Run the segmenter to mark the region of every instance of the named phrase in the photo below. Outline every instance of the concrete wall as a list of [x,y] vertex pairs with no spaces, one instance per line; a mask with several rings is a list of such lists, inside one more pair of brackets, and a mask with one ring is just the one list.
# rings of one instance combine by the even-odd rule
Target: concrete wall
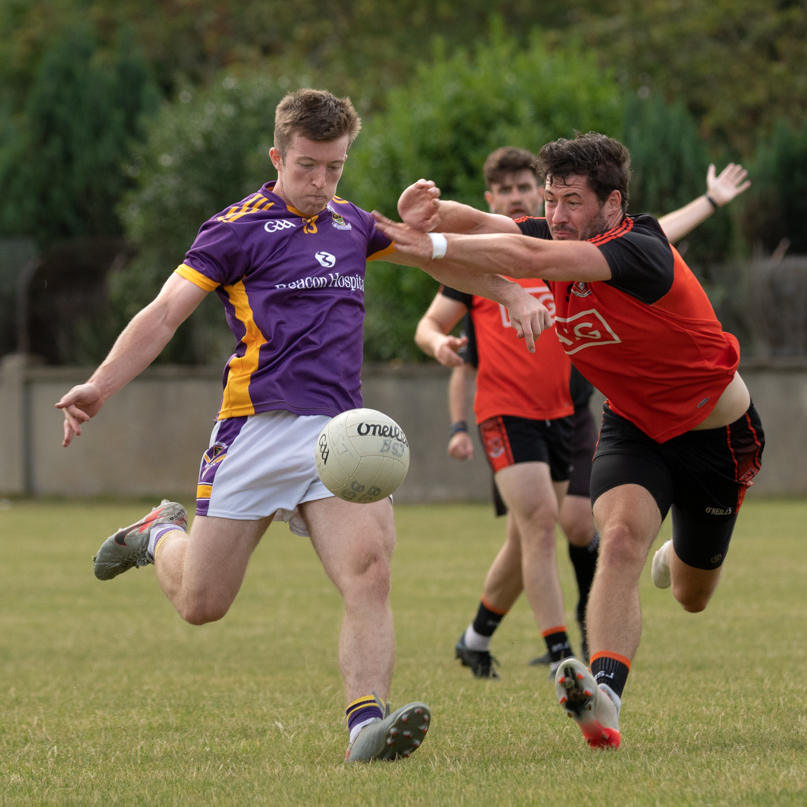
[[[6,438],[0,457],[0,495],[83,496],[114,495],[192,497],[200,458],[206,446],[221,393],[219,368],[155,368],[148,370],[110,401],[69,449],[62,449],[62,417],[53,405],[65,391],[88,376],[86,369],[30,367],[21,356],[6,356],[0,364],[0,409]],[[412,454],[409,474],[395,500],[408,503],[488,498],[490,489],[489,472],[478,445],[475,461],[461,464],[446,457],[448,417],[446,394],[448,371],[436,365],[420,366],[366,366],[364,372],[364,405],[386,412],[398,422],[409,438]],[[751,493],[755,495],[807,495],[807,361],[764,363],[747,362],[741,369],[765,424],[767,442],[762,471]],[[601,398],[592,403],[597,411]]]

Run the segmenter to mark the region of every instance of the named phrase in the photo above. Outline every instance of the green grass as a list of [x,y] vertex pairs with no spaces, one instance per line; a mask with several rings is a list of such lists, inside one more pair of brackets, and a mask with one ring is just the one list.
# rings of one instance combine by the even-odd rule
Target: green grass
[[[408,700],[423,699],[433,708],[433,728],[422,748],[409,760],[363,766],[342,765],[346,739],[343,698],[336,656],[341,603],[307,542],[274,525],[256,552],[240,596],[224,621],[198,629],[183,623],[160,593],[150,568],[102,584],[92,577],[90,559],[104,535],[142,515],[143,503],[16,502],[0,514],[0,804],[271,805],[530,805],[802,805],[807,803],[807,687],[805,637],[807,558],[803,541],[807,502],[750,500],[745,506],[718,592],[705,614],[689,615],[643,577],[644,638],[627,686],[621,722],[624,746],[617,752],[593,752],[556,704],[545,670],[524,663],[543,649],[523,598],[504,622],[493,644],[503,678],[497,682],[476,682],[453,658],[453,643],[474,613],[485,571],[501,541],[504,527],[483,505],[399,507],[393,595],[398,639],[398,661],[391,699],[394,706]],[[572,626],[573,584],[563,545],[559,544],[560,567]]]

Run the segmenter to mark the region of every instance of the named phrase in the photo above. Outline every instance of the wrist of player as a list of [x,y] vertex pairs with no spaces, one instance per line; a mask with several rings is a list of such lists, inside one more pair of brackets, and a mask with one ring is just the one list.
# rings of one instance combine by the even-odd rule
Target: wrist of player
[[432,259],[437,260],[442,259],[446,253],[448,244],[446,236],[442,233],[429,232],[427,234],[431,242],[432,248]]

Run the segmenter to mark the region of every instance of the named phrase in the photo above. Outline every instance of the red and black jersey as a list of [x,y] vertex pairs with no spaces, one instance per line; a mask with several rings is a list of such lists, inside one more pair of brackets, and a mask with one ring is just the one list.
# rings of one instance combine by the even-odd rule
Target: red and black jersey
[[[660,443],[690,430],[707,417],[736,372],[739,362],[739,344],[734,336],[724,332],[703,289],[676,250],[670,245],[657,221],[649,215],[627,216],[618,226],[589,240],[601,250],[611,269],[612,277],[609,281],[583,282],[563,281],[549,282],[556,304],[556,330],[563,347],[581,373],[608,398],[611,408]],[[541,238],[551,238],[545,219],[525,218],[516,221],[524,234]]]
[[[571,415],[574,411],[569,385],[571,365],[553,329],[545,330],[537,340],[535,353],[529,353],[522,339],[518,338],[505,307],[488,299],[442,287],[440,293],[463,304],[469,309],[476,336],[477,364],[478,368],[474,409],[477,423],[499,416],[510,415],[535,420],[553,420]],[[551,292],[542,280],[516,280],[522,287],[535,296],[552,312],[554,308]]]

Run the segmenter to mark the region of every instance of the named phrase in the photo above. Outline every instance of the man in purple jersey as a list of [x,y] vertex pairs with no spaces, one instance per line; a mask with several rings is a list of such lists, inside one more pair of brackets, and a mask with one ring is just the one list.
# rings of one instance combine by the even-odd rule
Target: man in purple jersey
[[[411,703],[390,714],[386,700],[394,667],[395,643],[390,601],[390,564],[395,538],[391,500],[359,505],[333,497],[316,475],[313,446],[322,427],[332,416],[360,405],[365,262],[381,256],[398,263],[391,240],[382,235],[369,214],[334,195],[350,148],[361,126],[351,102],[321,91],[301,90],[284,98],[276,109],[274,146],[269,153],[279,178],[205,223],[185,258],[156,297],[123,331],[105,360],[86,383],[74,387],[55,405],[65,413],[63,446],[67,446],[110,397],[146,369],[210,290],[219,295],[237,344],[224,372],[222,405],[199,473],[196,514],[189,537],[184,507],[165,501],[140,521],[108,537],[95,558],[95,576],[106,581],[133,567],[153,564],[160,587],[184,620],[199,625],[223,618],[240,589],[251,554],[273,519],[289,521],[292,531],[309,535],[325,570],[343,597],[345,612],[338,654],[346,691],[349,740],[347,762],[407,757],[419,746],[429,726],[429,708],[421,702]],[[504,304],[529,345],[548,321],[546,314],[520,287],[497,276],[479,277],[462,269],[438,270],[438,280]]]

